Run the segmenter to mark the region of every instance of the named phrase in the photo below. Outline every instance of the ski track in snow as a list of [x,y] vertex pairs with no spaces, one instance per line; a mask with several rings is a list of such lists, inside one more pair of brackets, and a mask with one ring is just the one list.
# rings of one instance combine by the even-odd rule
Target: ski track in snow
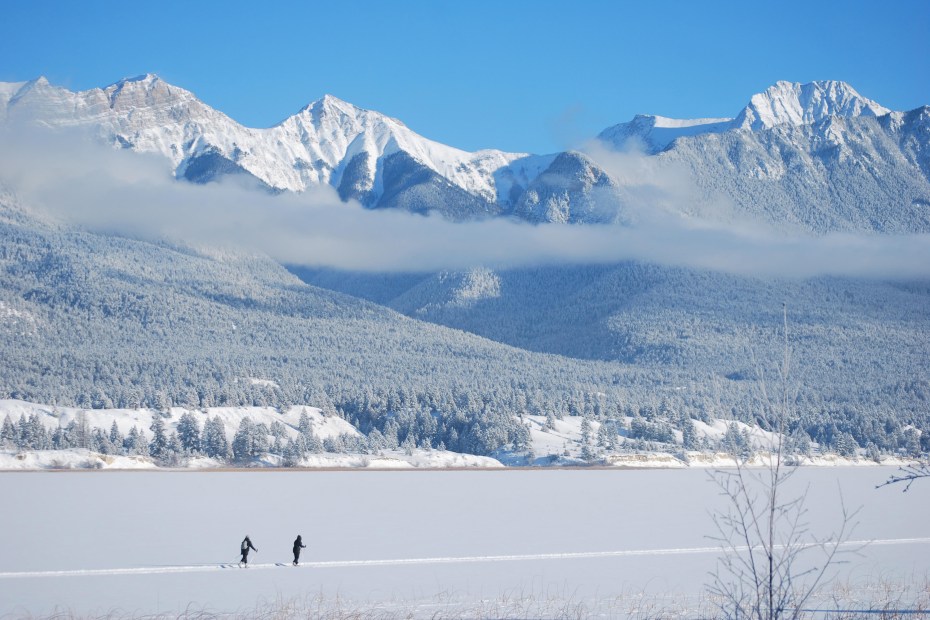
[[[322,561],[301,563],[297,568],[337,568],[469,563],[585,559],[620,557],[681,555],[720,553],[724,550],[720,546],[705,547],[579,552],[484,556],[441,557],[364,560]],[[206,572],[241,569],[236,562],[231,563],[101,569],[87,569],[17,572],[0,572],[0,579],[78,577],[91,577],[117,575],[139,575]],[[839,546],[843,547],[883,546],[911,544],[930,544],[930,537],[916,538],[885,539],[846,541]],[[248,564],[248,570],[258,570],[293,567],[290,562]],[[737,546],[732,549],[739,552],[748,550],[747,546]],[[804,546],[813,547],[820,545],[812,543]]]

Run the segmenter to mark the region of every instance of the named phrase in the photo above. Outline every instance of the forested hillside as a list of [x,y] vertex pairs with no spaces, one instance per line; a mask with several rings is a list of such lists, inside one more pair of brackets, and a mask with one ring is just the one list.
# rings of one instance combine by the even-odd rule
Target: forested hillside
[[[751,348],[763,369],[772,361],[782,301],[789,299],[798,366],[799,404],[795,427],[830,446],[844,432],[863,447],[871,442],[888,451],[904,444],[906,424],[927,430],[930,387],[918,370],[927,367],[928,286],[826,280],[792,285],[633,265],[593,268],[562,268],[398,278],[380,277],[379,303],[393,304],[416,319],[356,297],[307,285],[269,259],[73,230],[41,221],[6,193],[0,223],[0,321],[4,363],[0,368],[1,396],[43,403],[96,408],[308,404],[338,413],[366,433],[397,424],[417,444],[487,454],[524,436],[518,415],[584,416],[604,421],[632,415],[663,428],[681,428],[684,419],[734,418],[765,424]],[[642,439],[668,440],[668,433],[646,433]],[[372,287],[356,275],[356,293]],[[418,319],[448,323],[455,330]]]
[[760,367],[773,382],[782,308],[787,305],[793,352],[793,377],[799,397],[798,416],[804,431],[828,445],[839,432],[850,432],[861,446],[873,441],[884,446],[886,431],[905,423],[927,428],[930,405],[930,381],[924,369],[930,367],[930,282],[881,281],[847,278],[784,279],[743,277],[704,271],[627,263],[607,266],[569,266],[496,271],[486,270],[396,276],[295,269],[306,281],[367,298],[413,317],[472,332],[520,348],[583,360],[598,360],[633,366],[654,377],[679,378],[678,396],[693,406],[686,410],[695,417],[721,403],[727,414],[740,418],[753,409],[740,399],[756,387]]
[[666,378],[652,377],[631,367],[531,353],[459,331],[414,320],[368,302],[307,285],[267,258],[231,254],[66,229],[36,220],[8,194],[4,196],[0,221],[0,329],[4,363],[0,369],[3,396],[41,403],[93,407],[137,407],[311,404],[339,412],[365,431],[383,427],[389,419],[418,419],[426,441],[481,454],[513,440],[517,412],[529,409],[568,415],[596,399],[623,405],[663,394]]

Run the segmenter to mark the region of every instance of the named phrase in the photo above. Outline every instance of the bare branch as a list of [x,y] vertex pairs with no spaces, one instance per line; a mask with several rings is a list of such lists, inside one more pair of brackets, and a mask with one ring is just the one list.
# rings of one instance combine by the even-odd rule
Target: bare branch
[[930,460],[927,461],[904,466],[898,468],[899,473],[893,474],[883,483],[875,488],[901,483],[905,485],[902,492],[907,492],[915,480],[930,477]]

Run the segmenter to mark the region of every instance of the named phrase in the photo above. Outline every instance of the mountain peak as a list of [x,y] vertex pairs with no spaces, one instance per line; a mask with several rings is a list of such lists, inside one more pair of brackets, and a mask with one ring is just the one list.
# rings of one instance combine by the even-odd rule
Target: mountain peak
[[45,76],[41,76],[25,82],[13,83],[4,83],[4,87],[0,89],[0,93],[8,106],[19,101],[36,97],[40,98],[51,97],[55,97],[59,88],[51,85]]
[[306,113],[316,118],[329,114],[344,114],[354,117],[364,110],[348,102],[329,94],[324,94],[322,97],[309,103],[300,110],[298,114]]
[[402,121],[379,112],[363,108],[330,94],[324,94],[321,98],[305,106],[298,114],[308,114],[317,122],[324,117],[348,117],[354,119],[363,119],[388,121],[402,127],[406,127]]
[[799,125],[813,123],[830,116],[854,117],[859,116],[881,116],[891,111],[877,103],[861,95],[850,85],[842,81],[824,80],[804,84],[785,81],[779,81],[764,91],[753,96],[748,106],[740,113],[735,122],[736,126],[746,129],[757,130],[766,129],[783,124]]
[[167,82],[151,72],[137,76],[124,78],[104,88],[103,92],[108,97],[111,107],[118,108],[132,108],[152,106],[173,105],[178,103],[196,101],[196,97],[190,92]]
[[128,83],[133,83],[140,82],[149,84],[159,80],[160,78],[155,73],[147,73],[131,77],[125,77],[117,81],[115,84],[122,85]]
[[333,95],[327,93],[323,95],[323,96],[319,101],[322,105],[333,106],[346,106],[357,107],[352,104]]
[[147,73],[131,77],[125,77],[103,88],[104,92],[118,93],[124,90],[134,90],[138,89],[151,90],[161,85],[170,86],[155,74],[151,73]]
[[321,98],[316,100],[305,106],[304,110],[319,113],[329,112],[346,113],[354,116],[360,112],[366,111],[353,104],[330,94],[324,94]]
[[34,89],[45,89],[54,88],[45,76],[40,76],[34,79],[18,84],[23,93]]

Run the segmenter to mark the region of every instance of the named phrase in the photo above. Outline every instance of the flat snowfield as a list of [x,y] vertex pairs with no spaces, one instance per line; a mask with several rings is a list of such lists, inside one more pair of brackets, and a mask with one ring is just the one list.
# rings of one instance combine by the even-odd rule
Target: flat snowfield
[[[15,617],[67,612],[82,616],[163,614],[176,615],[186,611],[251,615],[270,608],[365,610],[368,614],[426,616],[459,615],[635,615],[647,610],[695,608],[719,556],[711,515],[726,504],[705,470],[329,471],[266,470],[251,472],[64,472],[0,473],[2,552],[0,556],[0,616]],[[860,509],[852,541],[874,541],[837,568],[837,584],[926,582],[930,544],[930,481],[918,483],[906,494],[897,486],[875,489],[894,469],[878,468],[801,468],[790,482],[790,494],[809,488],[806,503],[812,531],[825,537],[841,525],[840,488],[846,507]],[[257,548],[247,569],[237,568],[239,542],[248,533]],[[291,566],[291,545],[299,533],[306,545],[299,568]],[[868,605],[861,592],[847,592],[849,605]]]

